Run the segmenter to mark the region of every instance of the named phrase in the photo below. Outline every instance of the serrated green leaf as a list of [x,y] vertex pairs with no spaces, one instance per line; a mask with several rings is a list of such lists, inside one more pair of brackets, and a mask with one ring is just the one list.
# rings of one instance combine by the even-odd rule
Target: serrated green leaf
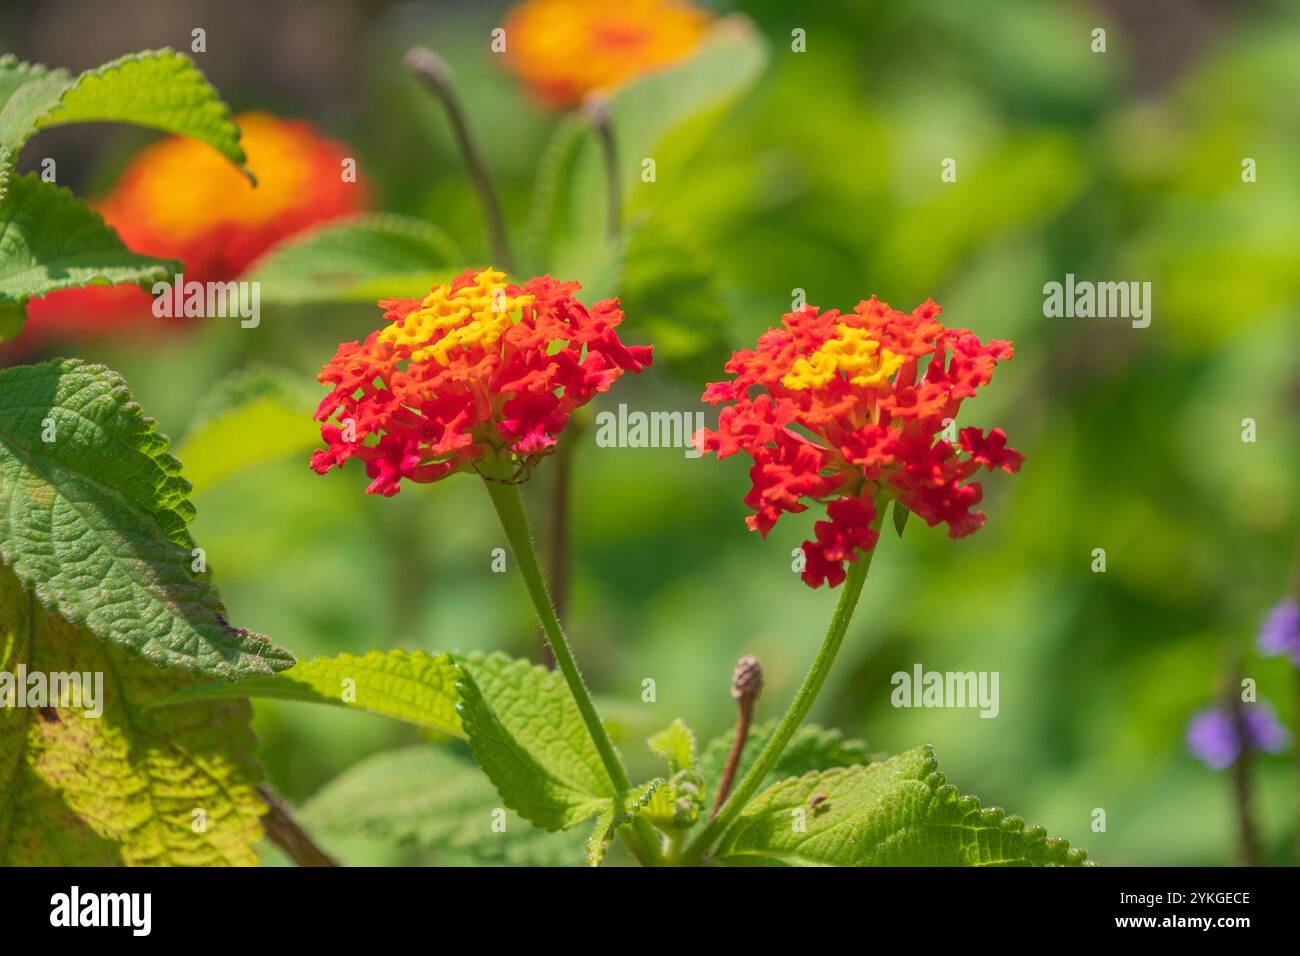
[[65,90],[54,107],[36,119],[36,129],[81,122],[123,122],[185,136],[210,145],[242,170],[251,181],[255,181],[245,165],[246,158],[240,143],[240,132],[227,106],[191,59],[187,56],[167,48],[126,55],[80,74]]
[[615,835],[620,827],[633,821],[650,803],[653,797],[666,783],[661,779],[654,779],[631,791],[610,799],[597,815],[593,829],[586,845],[586,866],[597,867],[602,865]]
[[360,762],[323,787],[299,812],[301,823],[317,837],[364,837],[441,852],[480,864],[495,863],[517,866],[546,866],[581,865],[585,842],[578,830],[555,834],[536,828],[505,808],[490,781],[474,764],[442,747],[422,745],[376,755]]
[[561,673],[496,654],[484,658],[473,655],[460,659],[465,677],[457,685],[461,698],[459,713],[477,762],[492,781],[507,806],[545,830],[565,829],[598,814],[615,791]]
[[652,753],[668,762],[671,772],[675,773],[685,770],[694,770],[696,766],[696,740],[694,734],[681,719],[675,719],[668,728],[648,739],[647,744]]
[[181,267],[180,263],[132,253],[97,213],[66,190],[30,174],[11,181],[8,194],[0,204],[0,305],[21,311],[29,299],[57,290],[96,284],[134,283],[144,285],[170,279]]
[[434,656],[418,651],[375,651],[359,656],[346,653],[298,662],[294,667],[273,676],[248,678],[238,684],[206,684],[190,686],[156,702],[160,706],[200,699],[220,699],[241,696],[341,706],[387,717],[462,738],[466,736],[456,709],[459,697],[454,684],[461,676],[456,662],[449,653]]
[[[611,94],[607,107],[615,140],[626,213],[643,204],[633,190],[663,188],[640,183],[643,159],[654,157],[659,144],[689,127],[694,142],[702,142],[722,110],[759,75],[768,55],[762,37],[746,18],[736,15],[718,21],[692,57],[676,65],[649,74]],[[606,183],[603,152],[587,124],[576,118],[558,128],[541,164],[529,233],[535,239],[529,254],[535,270],[578,279],[595,299],[614,293],[601,285],[600,277],[617,274],[607,266],[611,244],[607,242]]]
[[236,373],[217,385],[197,412],[189,433],[177,451],[197,497],[232,476],[266,462],[294,456],[304,456],[320,444],[319,430],[311,420],[318,396],[286,371],[257,368]]
[[193,571],[193,543],[187,526],[194,513],[178,461],[167,453],[167,440],[133,400],[122,378],[107,368],[65,358],[33,366],[19,366],[0,371],[0,557],[44,605],[95,636],[164,667],[180,667],[196,675],[231,680],[290,667],[294,657],[262,637],[229,624],[207,574]]
[[895,529],[900,539],[904,532],[905,527],[911,512],[901,501],[895,500],[893,504],[893,521]]
[[0,200],[7,191],[12,164],[22,146],[35,130],[38,119],[51,109],[72,83],[71,75],[63,70],[51,70],[42,65],[21,62],[10,53],[0,57]]
[[253,181],[246,166],[239,131],[227,107],[190,58],[167,48],[126,55],[73,78],[65,70],[50,70],[41,65],[21,63],[11,56],[0,58],[0,144],[7,152],[7,161],[0,165],[0,189],[9,175],[9,164],[37,130],[70,123],[100,121],[128,123],[187,136],[212,146],[238,166]]
[[1048,838],[1041,827],[1026,827],[1021,819],[1007,816],[998,808],[982,809],[975,797],[959,796],[955,788],[945,784],[932,748],[924,745],[880,763],[826,770],[780,781],[753,799],[723,834],[712,860],[723,865],[956,866],[1083,865],[1087,853],[1070,847],[1066,840]]
[[244,679],[236,686],[208,684],[187,688],[157,702],[159,706],[180,702],[243,695],[350,707],[416,724],[469,740],[476,761],[502,796],[504,805],[546,830],[564,829],[597,814],[615,791],[561,674],[500,654],[444,654],[434,658],[421,652],[375,651],[359,658],[348,654],[306,661],[274,677]]
[[435,285],[448,280],[464,268],[463,255],[446,233],[421,220],[390,214],[368,214],[328,224],[288,240],[270,250],[251,270],[248,279],[261,282],[263,301],[291,305],[338,302],[375,302],[383,298],[424,295]]
[[[844,738],[838,729],[826,729],[814,724],[805,724],[796,731],[764,783],[771,783],[781,778],[802,775],[807,772],[869,763],[873,759],[863,741]],[[710,741],[699,760],[699,768],[706,785],[706,793],[715,794],[734,740],[734,730]],[[777,721],[773,719],[751,726],[738,766],[735,780],[742,780],[777,726]]]
[[254,740],[249,725],[250,709],[246,701],[194,703],[160,712],[146,709],[145,701],[190,682],[183,673],[162,671],[91,636],[43,607],[10,571],[0,565],[0,672],[17,676],[21,664],[28,673],[101,673],[100,717],[66,706],[43,710],[14,706],[0,707],[0,866],[249,865],[256,863],[255,846],[261,837],[259,818],[265,808],[256,790],[262,774],[253,757]]

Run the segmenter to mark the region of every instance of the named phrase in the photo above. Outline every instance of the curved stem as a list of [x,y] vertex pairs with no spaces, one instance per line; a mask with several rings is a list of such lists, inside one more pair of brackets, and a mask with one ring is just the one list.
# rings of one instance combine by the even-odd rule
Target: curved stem
[[[839,600],[826,635],[811,667],[785,715],[754,763],[720,811],[688,846],[682,858],[684,866],[700,862],[712,848],[717,839],[753,796],[776,764],[793,735],[803,722],[829,674],[832,665],[845,636],[875,552],[874,548],[849,565]],[[877,516],[872,524],[873,529],[879,529],[885,508],[884,503],[877,501]]]
[[607,194],[607,230],[609,238],[617,239],[621,233],[622,211],[621,187],[616,144],[608,110],[608,104],[603,96],[595,95],[587,100],[586,109],[600,144],[605,166]]
[[508,273],[514,273],[514,262],[500,206],[487,169],[471,135],[466,117],[456,92],[451,70],[444,60],[432,51],[422,47],[416,47],[409,51],[406,58],[407,67],[421,78],[442,103],[458,146],[477,189],[496,266]]
[[[557,616],[536,557],[533,542],[518,485],[484,478],[484,483],[492,500],[559,669],[562,673],[616,793],[616,801],[631,788],[629,777],[600,718]],[[650,866],[660,861],[660,851],[650,826],[642,820],[635,820],[626,837],[629,846],[640,861]]]
[[588,689],[582,677],[555,611],[537,560],[518,485],[485,479],[486,486],[527,587],[529,594],[557,663],[566,681],[611,782],[619,792],[630,789],[630,781],[595,707]]

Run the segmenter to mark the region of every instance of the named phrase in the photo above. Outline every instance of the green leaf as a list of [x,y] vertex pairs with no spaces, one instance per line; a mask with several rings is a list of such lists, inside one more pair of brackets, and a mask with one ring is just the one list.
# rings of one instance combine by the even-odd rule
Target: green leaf
[[72,78],[67,72],[19,62],[10,55],[0,59],[0,144],[7,152],[6,163],[0,166],[0,185],[8,175],[8,165],[38,129],[71,123],[101,121],[129,123],[194,138],[217,149],[254,181],[246,166],[238,129],[227,107],[190,58],[168,48],[127,55]]
[[43,65],[21,62],[10,53],[0,57],[0,200],[6,194],[11,167],[21,147],[35,130],[38,119],[53,107],[72,82],[70,75],[64,70],[50,70]]
[[293,305],[338,302],[375,302],[382,298],[424,295],[435,285],[446,281],[463,269],[463,254],[441,230],[421,220],[390,214],[369,214],[326,225],[276,245],[252,269],[248,279],[261,283],[264,302]]
[[[57,290],[96,284],[134,283],[144,285],[170,279],[181,267],[180,263],[140,255],[128,249],[101,216],[66,190],[30,174],[12,181],[8,196],[0,204],[0,306],[15,315],[22,313],[28,300]],[[22,327],[7,329],[14,334]]]
[[208,575],[194,571],[194,546],[187,525],[194,513],[178,461],[167,453],[167,440],[134,402],[122,378],[105,367],[66,359],[0,370],[0,557],[47,607],[97,637],[164,667],[180,667],[196,675],[227,680],[284,669],[294,663],[291,655],[260,636],[229,624]]
[[599,867],[603,862],[615,835],[620,827],[633,821],[651,802],[652,798],[666,783],[661,779],[654,779],[641,786],[608,801],[598,814],[586,847],[586,866]]
[[1087,853],[1070,847],[1066,840],[1048,838],[1041,827],[1026,827],[1023,821],[996,808],[982,809],[975,797],[959,796],[955,788],[945,783],[932,748],[924,745],[880,763],[827,770],[779,781],[753,800],[723,834],[712,860],[723,865],[956,866],[1083,865]]
[[431,656],[419,651],[373,651],[361,656],[344,653],[334,657],[319,657],[297,663],[294,667],[273,676],[248,678],[237,684],[204,684],[187,687],[155,703],[160,706],[190,701],[243,697],[260,698],[333,705],[387,717],[462,738],[466,736],[456,709],[459,697],[454,684],[461,676],[456,663],[449,654]]
[[261,838],[259,819],[265,808],[256,790],[262,774],[253,757],[254,744],[247,701],[193,703],[162,712],[146,709],[144,702],[191,680],[179,672],[164,672],[97,639],[44,608],[10,571],[0,566],[0,673],[17,676],[22,666],[28,674],[102,674],[99,698],[82,702],[103,707],[99,718],[64,705],[44,710],[13,706],[0,707],[0,866],[249,865],[256,863],[255,846]]
[[682,720],[676,718],[667,729],[653,736],[646,743],[652,753],[668,762],[671,773],[677,773],[684,770],[694,770],[696,766],[696,740],[694,734]]
[[461,660],[464,679],[457,684],[461,697],[459,712],[477,763],[494,783],[506,806],[546,830],[566,829],[601,812],[615,791],[561,673],[496,654],[484,658],[474,655]]
[[911,512],[901,501],[895,500],[893,504],[893,521],[895,529],[900,539],[904,532],[905,527]]
[[185,463],[185,474],[192,484],[196,498],[229,478],[266,462],[294,456],[305,456],[320,443],[319,429],[312,422],[317,396],[288,372],[264,368],[255,368],[235,373],[217,385],[196,415],[186,438],[176,453]]
[[[805,724],[796,731],[772,771],[764,782],[771,783],[783,777],[803,775],[807,772],[869,763],[873,758],[862,741],[844,738],[837,729],[826,729],[814,724]],[[714,739],[707,745],[699,761],[699,768],[706,784],[706,793],[715,793],[735,736],[734,731]],[[777,721],[773,719],[752,726],[737,768],[736,781],[743,779],[777,726]]]
[[[607,105],[614,138],[626,213],[648,203],[647,192],[672,186],[641,183],[642,161],[651,157],[670,136],[679,148],[688,135],[693,146],[703,142],[727,105],[758,77],[768,55],[761,35],[745,17],[732,16],[718,21],[695,55],[681,63],[647,75],[611,94]],[[529,253],[536,271],[580,280],[595,299],[613,293],[610,289],[599,287],[598,276],[611,274],[604,262],[612,249],[607,240],[606,183],[603,152],[586,123],[576,117],[558,128],[541,164],[529,234],[536,240]]]
[[187,688],[156,702],[161,705],[242,695],[349,707],[397,719],[467,739],[477,762],[500,793],[505,806],[546,830],[565,829],[599,813],[615,791],[561,674],[500,654],[439,655],[396,650],[305,661],[286,672],[270,677],[245,679],[237,685],[206,684]]
[[517,866],[581,865],[584,851],[580,831],[552,834],[537,828],[502,807],[500,797],[486,776],[473,763],[444,748],[425,744],[376,755],[353,766],[320,790],[300,811],[300,819],[309,832],[327,841],[330,837],[364,837],[436,851],[480,864],[495,863]]

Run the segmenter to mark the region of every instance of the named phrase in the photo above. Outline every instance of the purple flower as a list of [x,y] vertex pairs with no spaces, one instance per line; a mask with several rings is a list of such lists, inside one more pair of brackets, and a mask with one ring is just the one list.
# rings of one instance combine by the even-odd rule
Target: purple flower
[[[1241,748],[1233,715],[1227,707],[1220,706],[1203,711],[1194,717],[1189,726],[1187,737],[1187,745],[1192,754],[1213,769],[1218,770],[1228,767],[1237,759]],[[1242,703],[1245,735],[1252,749],[1276,753],[1284,751],[1289,746],[1289,734],[1279,721],[1271,705],[1261,700],[1255,703]]]
[[1257,640],[1257,646],[1260,653],[1265,656],[1287,654],[1297,666],[1300,666],[1300,603],[1290,597],[1273,607],[1260,630]]

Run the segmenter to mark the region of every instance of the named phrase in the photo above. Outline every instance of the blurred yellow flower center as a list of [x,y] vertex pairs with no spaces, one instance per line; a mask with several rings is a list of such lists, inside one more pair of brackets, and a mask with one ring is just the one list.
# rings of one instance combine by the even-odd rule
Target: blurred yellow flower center
[[447,365],[449,351],[455,347],[491,346],[499,340],[523,306],[532,304],[534,297],[530,295],[511,296],[506,293],[505,275],[497,270],[485,269],[478,273],[473,284],[451,291],[450,284],[437,287],[423,300],[420,308],[395,321],[380,332],[379,341],[413,349],[412,360],[423,361],[431,357],[441,365]]
[[283,122],[267,114],[253,112],[237,117],[248,166],[259,182],[255,189],[233,164],[212,147],[187,138],[170,138],[154,145],[141,155],[143,198],[150,219],[176,239],[184,240],[211,229],[215,221],[254,227],[271,220],[296,203],[302,190],[310,187],[308,164],[301,155],[302,141]]
[[864,330],[841,323],[838,327],[838,337],[828,341],[806,358],[801,357],[794,364],[790,373],[781,380],[786,388],[797,390],[820,387],[826,384],[839,373],[845,374],[853,385],[866,387],[886,385],[903,363],[903,357],[885,349]]

